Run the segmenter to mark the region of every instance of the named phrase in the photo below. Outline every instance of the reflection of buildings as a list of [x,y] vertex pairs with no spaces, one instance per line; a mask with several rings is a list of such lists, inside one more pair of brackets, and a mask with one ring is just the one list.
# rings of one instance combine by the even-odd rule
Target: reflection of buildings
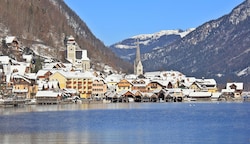
[[75,41],[74,37],[70,36],[69,36],[67,40],[66,51],[66,59],[71,63],[72,63],[76,70],[79,70],[83,72],[89,70],[90,68],[90,61],[88,57],[87,56],[87,50],[83,50],[79,48],[79,47]]

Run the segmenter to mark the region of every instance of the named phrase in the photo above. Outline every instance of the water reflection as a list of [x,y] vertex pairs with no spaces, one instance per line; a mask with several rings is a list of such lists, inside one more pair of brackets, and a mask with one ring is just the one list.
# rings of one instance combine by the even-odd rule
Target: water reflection
[[144,103],[146,104],[133,103],[127,104],[129,103],[114,103],[106,104],[100,103],[98,104],[74,104],[56,105],[25,105],[17,107],[0,108],[0,113],[1,115],[5,115],[16,114],[26,112],[34,112],[53,111],[62,111],[81,110],[98,110],[105,109],[103,110],[112,109],[136,109],[143,108],[143,109],[152,107],[152,104]]
[[250,103],[238,104],[234,103],[230,104],[224,103],[215,104],[207,103],[196,103],[191,105],[187,103],[161,103],[157,104],[153,103],[140,103],[118,104],[97,104],[51,105],[45,106],[33,105],[14,108],[0,108],[1,112],[0,119],[0,144],[7,144],[16,143],[31,144],[35,143],[40,144],[45,143],[50,144],[95,143],[105,144],[120,143],[198,143],[245,143],[249,142],[250,125],[249,122],[250,108],[249,110]]

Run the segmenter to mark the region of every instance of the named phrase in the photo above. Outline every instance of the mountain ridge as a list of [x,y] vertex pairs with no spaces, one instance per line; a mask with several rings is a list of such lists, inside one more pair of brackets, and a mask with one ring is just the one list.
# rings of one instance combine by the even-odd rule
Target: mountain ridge
[[[189,28],[191,29],[183,30],[178,29],[174,30],[164,30],[151,34],[142,34],[133,36],[120,42],[114,44],[110,46],[110,49],[119,56],[123,59],[128,61],[132,63],[135,56],[135,49],[137,46],[137,42],[139,42],[139,44],[141,51],[142,54],[148,52],[152,51],[154,49],[168,45],[172,43],[178,39],[180,39],[185,36],[189,33],[195,29],[193,28]],[[159,41],[162,41],[160,44]]]
[[[250,74],[249,69],[250,63],[249,59],[250,55],[250,37],[249,39],[250,31],[249,27],[250,19],[250,0],[246,0],[234,8],[230,13],[213,20],[211,20],[201,25],[184,37],[175,39],[167,45],[157,44],[166,42],[165,38],[154,44],[157,45],[149,51],[142,53],[142,62],[146,71],[165,70],[177,70],[191,76],[202,77],[209,77],[216,78],[220,83],[224,83],[228,81],[241,81],[249,83],[250,79]],[[129,42],[133,43],[130,38],[123,41]],[[110,47],[116,54],[120,51],[115,52],[114,47]],[[133,62],[133,57],[130,57],[129,62]],[[143,50],[143,45],[141,45],[141,49]]]
[[[209,21],[198,27],[193,31],[185,37],[177,41],[166,47],[156,50],[151,53],[144,54],[142,60],[144,64],[149,66],[153,69],[165,68],[172,69],[176,69],[184,72],[190,75],[194,74],[200,76],[204,75],[209,77],[214,76],[218,74],[227,75],[224,80],[230,78],[237,80],[246,78],[235,78],[237,72],[246,68],[250,65],[250,61],[244,61],[250,56],[249,49],[250,40],[249,37],[250,33],[249,24],[250,23],[249,16],[250,4],[249,0],[247,0],[232,10],[232,12],[217,19]],[[249,72],[246,76],[249,81]]]

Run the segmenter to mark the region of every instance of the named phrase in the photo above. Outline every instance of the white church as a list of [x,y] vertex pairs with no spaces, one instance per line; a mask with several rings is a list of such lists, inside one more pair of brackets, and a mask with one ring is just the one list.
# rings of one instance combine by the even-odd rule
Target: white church
[[84,50],[80,49],[80,48],[77,44],[73,36],[69,36],[67,39],[66,48],[66,58],[69,62],[73,64],[73,68],[74,66],[75,70],[79,70],[83,72],[84,72],[90,69],[90,60],[87,56],[87,50]]

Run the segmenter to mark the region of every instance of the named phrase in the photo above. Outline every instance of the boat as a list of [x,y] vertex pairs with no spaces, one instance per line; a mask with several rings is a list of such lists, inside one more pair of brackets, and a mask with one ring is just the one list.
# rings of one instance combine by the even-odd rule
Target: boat
[[36,99],[26,99],[25,102],[26,105],[33,105],[37,104],[36,101]]

